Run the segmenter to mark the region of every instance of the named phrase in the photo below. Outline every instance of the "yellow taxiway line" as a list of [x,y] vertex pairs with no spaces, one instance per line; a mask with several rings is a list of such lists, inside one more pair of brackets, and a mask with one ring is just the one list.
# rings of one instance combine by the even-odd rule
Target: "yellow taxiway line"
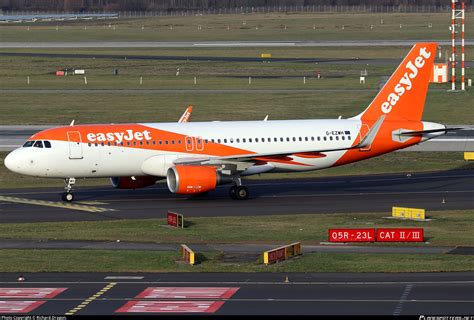
[[53,207],[75,210],[90,212],[98,212],[115,211],[114,209],[104,208],[93,206],[76,204],[64,202],[59,202],[40,200],[21,198],[6,196],[0,196],[0,201],[4,201],[8,202],[35,205]]

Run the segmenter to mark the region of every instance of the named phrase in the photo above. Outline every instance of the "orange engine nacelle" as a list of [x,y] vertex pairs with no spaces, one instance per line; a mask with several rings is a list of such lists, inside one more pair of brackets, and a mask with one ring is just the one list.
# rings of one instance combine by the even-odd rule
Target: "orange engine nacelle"
[[180,165],[169,168],[167,172],[167,184],[170,191],[179,194],[194,194],[207,192],[215,189],[218,184],[227,183],[232,181],[232,177],[223,178],[216,170],[216,168],[208,166],[193,166]]
[[113,187],[115,188],[122,189],[134,189],[143,188],[155,184],[158,179],[157,177],[151,176],[141,176],[137,177],[114,177],[110,179]]

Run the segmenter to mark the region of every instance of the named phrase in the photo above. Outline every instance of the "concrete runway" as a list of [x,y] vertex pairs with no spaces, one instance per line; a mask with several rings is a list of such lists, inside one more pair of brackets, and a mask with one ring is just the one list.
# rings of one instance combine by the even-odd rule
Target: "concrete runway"
[[249,180],[244,182],[249,188],[251,195],[250,200],[237,202],[228,197],[228,186],[221,186],[207,195],[198,197],[188,197],[170,194],[165,184],[158,184],[152,187],[134,190],[120,190],[109,187],[80,187],[80,180],[75,191],[76,201],[73,205],[60,202],[61,189],[41,188],[34,189],[0,190],[0,223],[44,222],[49,221],[73,221],[127,219],[164,218],[168,210],[178,211],[188,217],[203,216],[242,216],[296,214],[387,212],[389,215],[392,206],[419,207],[431,210],[474,209],[474,173],[471,169],[430,173],[378,175],[279,180]]
[[[400,273],[394,274],[372,273],[294,273],[290,274],[272,273],[192,273],[140,274],[73,273],[51,273],[23,274],[27,281],[20,283],[16,281],[18,274],[0,273],[0,302],[6,301],[4,311],[27,300],[34,302],[28,315],[134,315],[182,314],[249,315],[400,315],[472,315],[474,311],[474,272],[442,273]],[[15,298],[11,298],[9,288],[19,288],[14,294]],[[31,298],[21,298],[22,293]],[[289,282],[284,282],[287,275]]]
[[[98,48],[213,48],[218,47],[222,48],[237,47],[360,47],[401,46],[411,46],[418,42],[436,42],[441,46],[451,46],[451,40],[350,40],[328,41],[277,41],[201,41],[197,42],[189,41],[173,41],[169,42],[163,41],[108,41],[56,42],[0,42],[0,49],[23,48]],[[466,46],[474,45],[474,40],[468,39],[464,41]]]

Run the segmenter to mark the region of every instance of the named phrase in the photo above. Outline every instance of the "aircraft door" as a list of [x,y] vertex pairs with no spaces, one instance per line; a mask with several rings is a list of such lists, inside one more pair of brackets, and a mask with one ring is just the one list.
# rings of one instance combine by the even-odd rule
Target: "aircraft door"
[[185,140],[186,150],[187,151],[193,151],[194,149],[194,142],[192,137],[186,136]]
[[196,140],[195,146],[196,144],[196,151],[203,151],[204,149],[204,142],[202,137],[198,137],[194,139]]
[[69,158],[72,159],[81,159],[83,158],[83,154],[82,143],[80,132],[76,131],[67,132],[67,133],[69,144]]

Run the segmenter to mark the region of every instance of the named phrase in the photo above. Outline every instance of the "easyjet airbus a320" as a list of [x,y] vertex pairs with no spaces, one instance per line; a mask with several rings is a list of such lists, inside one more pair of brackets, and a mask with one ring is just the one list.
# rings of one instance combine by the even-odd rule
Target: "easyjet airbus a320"
[[180,194],[199,194],[214,190],[218,184],[231,184],[230,195],[233,199],[248,199],[249,191],[241,182],[241,176],[272,172],[307,171],[339,166],[373,157],[417,144],[444,133],[448,130],[443,124],[421,121],[430,76],[437,47],[437,43],[417,43],[412,49],[373,101],[362,113],[350,119],[259,121],[206,122],[149,123],[129,124],[71,125],[45,130],[31,136],[23,146],[11,152],[5,159],[5,166],[12,171],[25,175],[64,179],[66,184],[63,200],[73,201],[72,187],[76,178],[110,177],[113,186],[117,188],[139,188],[152,185],[161,179],[166,179],[170,192]]

